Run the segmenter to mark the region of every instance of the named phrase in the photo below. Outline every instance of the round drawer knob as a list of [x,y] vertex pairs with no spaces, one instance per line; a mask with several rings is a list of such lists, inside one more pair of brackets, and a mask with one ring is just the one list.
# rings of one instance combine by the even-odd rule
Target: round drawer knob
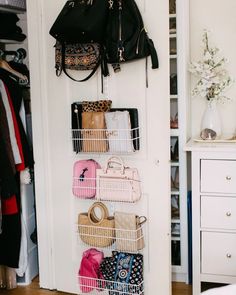
[[232,255],[228,253],[226,256],[227,258],[231,258],[232,256]]
[[231,180],[231,176],[226,176],[226,180],[230,181]]
[[228,217],[232,216],[231,215],[231,212],[227,212],[226,215]]

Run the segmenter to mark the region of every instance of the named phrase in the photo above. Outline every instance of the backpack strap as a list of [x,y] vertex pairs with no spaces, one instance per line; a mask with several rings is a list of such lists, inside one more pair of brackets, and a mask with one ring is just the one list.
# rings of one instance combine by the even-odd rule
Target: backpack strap
[[104,48],[102,46],[101,56],[102,60],[101,61],[101,92],[104,93],[104,81],[103,77],[105,77],[109,76],[109,71],[108,66],[107,59]]
[[101,71],[103,76],[105,77],[109,76],[109,72],[107,58],[105,51],[102,45],[101,47]]
[[92,71],[88,76],[83,79],[78,80],[69,75],[66,69],[65,64],[65,42],[61,42],[62,50],[62,69],[65,74],[72,80],[76,82],[84,82],[88,80],[94,75],[98,68],[101,62],[101,54],[100,57],[96,65]]
[[159,68],[159,63],[157,53],[155,48],[154,45],[153,41],[147,36],[147,41],[149,48],[151,57],[152,65],[152,69],[156,69]]

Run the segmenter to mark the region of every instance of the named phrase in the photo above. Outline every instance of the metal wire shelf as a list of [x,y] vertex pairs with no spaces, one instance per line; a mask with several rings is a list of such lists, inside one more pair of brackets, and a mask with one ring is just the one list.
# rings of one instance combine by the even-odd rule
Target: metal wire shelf
[[129,284],[121,282],[116,281],[112,281],[100,279],[90,278],[91,277],[78,276],[78,282],[80,289],[80,290],[79,294],[83,293],[98,294],[106,295],[104,294],[115,295],[143,295],[144,293],[144,281],[143,281],[139,284]]
[[78,242],[81,246],[88,247],[88,245],[92,247],[99,248],[105,248],[109,250],[115,250],[123,252],[134,253],[138,253],[145,248],[146,224],[146,223],[141,225],[136,229],[129,229],[105,227],[94,226],[82,225],[77,225]]
[[72,191],[75,196],[82,199],[90,198],[94,198],[100,201],[125,202],[134,203],[141,199],[141,183],[139,180],[135,180],[126,178],[107,177],[87,178],[82,179],[78,177],[73,177]]
[[0,11],[13,12],[17,13],[21,13],[26,11],[26,1],[24,0],[0,0]]
[[72,129],[72,134],[73,150],[78,153],[106,153],[127,154],[137,152],[140,148],[140,142],[139,127],[132,129],[76,129]]

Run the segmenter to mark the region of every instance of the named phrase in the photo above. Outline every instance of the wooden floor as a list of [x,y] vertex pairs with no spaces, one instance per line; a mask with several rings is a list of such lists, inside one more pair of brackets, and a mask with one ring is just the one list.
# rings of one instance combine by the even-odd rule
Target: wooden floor
[[11,290],[0,290],[0,294],[3,295],[68,295],[68,293],[59,292],[46,290],[44,289],[40,289],[39,286],[38,279],[35,279],[32,284],[28,286],[24,287],[19,286],[15,289]]
[[188,285],[184,283],[172,283],[172,295],[192,295],[192,286],[190,285]]

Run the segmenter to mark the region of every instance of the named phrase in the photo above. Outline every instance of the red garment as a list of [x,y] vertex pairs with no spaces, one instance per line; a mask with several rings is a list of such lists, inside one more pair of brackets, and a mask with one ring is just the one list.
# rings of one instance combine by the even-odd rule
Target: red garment
[[2,206],[2,215],[12,215],[18,213],[18,209],[17,204],[16,197],[15,195],[7,199],[3,199],[1,200]]
[[22,146],[19,129],[16,118],[12,102],[10,94],[8,89],[6,85],[4,84],[5,89],[7,94],[10,107],[12,115],[13,120],[14,128],[16,139],[20,154],[21,159],[21,163],[16,165],[16,170],[18,171],[22,171],[26,168],[25,166],[23,152]]

